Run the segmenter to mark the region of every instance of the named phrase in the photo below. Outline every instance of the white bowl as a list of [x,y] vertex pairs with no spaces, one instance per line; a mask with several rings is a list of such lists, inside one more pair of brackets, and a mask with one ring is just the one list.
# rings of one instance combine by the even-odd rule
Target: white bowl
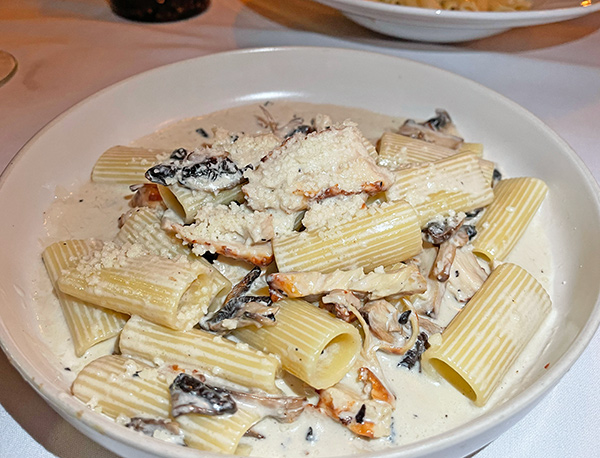
[[486,12],[454,11],[430,9],[389,4],[368,0],[315,0],[318,2],[337,9],[353,21],[369,29],[394,37],[427,42],[446,43],[459,42],[478,39],[495,35],[516,27],[523,27],[558,22],[582,16],[600,10],[600,2],[589,3],[570,0],[533,0],[533,8],[528,11],[504,12]]
[[[549,370],[532,370],[507,401],[466,425],[417,443],[387,451],[376,456],[415,457],[461,457],[486,445],[527,413],[567,371],[589,342],[600,321],[600,268],[597,262],[600,240],[592,229],[600,226],[600,207],[598,187],[584,165],[564,141],[532,114],[496,93],[462,77],[426,65],[379,54],[329,48],[271,48],[217,54],[158,68],[114,85],[85,100],[55,119],[31,140],[5,170],[0,182],[0,230],[5,242],[0,247],[0,341],[11,362],[46,401],[77,429],[116,453],[129,456],[193,457],[199,452],[148,438],[142,441],[137,434],[92,411],[71,396],[64,369],[41,336],[32,304],[40,269],[45,209],[50,205],[57,185],[68,187],[87,181],[96,158],[108,147],[133,140],[170,121],[265,99],[292,99],[365,108],[387,114],[426,118],[437,106],[447,109],[466,137],[484,143],[487,157],[501,161],[507,174],[536,176],[548,182],[550,192],[544,210],[553,223],[548,229],[555,271],[553,302],[561,324],[547,348],[540,351],[540,358],[550,363]],[[207,453],[202,456],[222,456]]]

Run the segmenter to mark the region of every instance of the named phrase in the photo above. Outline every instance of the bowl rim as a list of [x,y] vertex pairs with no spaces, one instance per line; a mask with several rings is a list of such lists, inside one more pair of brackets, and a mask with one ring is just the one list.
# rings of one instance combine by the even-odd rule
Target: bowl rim
[[[528,110],[505,96],[477,82],[447,70],[420,62],[374,51],[314,46],[273,46],[232,50],[195,57],[163,65],[141,72],[109,85],[74,104],[56,116],[34,134],[9,162],[0,175],[0,193],[14,168],[42,136],[78,108],[148,75],[194,61],[205,61],[235,58],[239,55],[261,54],[276,55],[282,54],[313,53],[321,55],[336,53],[351,55],[356,59],[362,55],[376,57],[380,59],[406,63],[418,68],[424,68],[453,77],[478,87],[528,118],[560,144],[563,151],[578,168],[591,192],[598,208],[600,209],[600,187],[584,162],[566,142],[551,128]],[[487,431],[533,406],[564,376],[585,350],[600,326],[600,297],[598,297],[586,323],[573,338],[573,346],[533,384],[504,403],[466,423],[440,434],[401,446],[360,455],[366,457],[392,458],[398,456],[415,457],[442,451]],[[147,436],[141,442],[135,441],[136,436],[110,419],[90,410],[86,406],[51,383],[43,383],[45,377],[30,363],[7,331],[0,314],[0,346],[13,366],[44,400],[74,427],[82,431],[77,422],[81,421],[84,425],[107,437],[150,454],[158,453],[179,458],[198,457],[198,450],[186,450]],[[218,458],[226,455],[201,451],[202,456]],[[351,458],[358,455],[345,455],[339,458]],[[36,376],[43,380],[40,384]],[[348,1],[365,1],[361,0],[343,0]]]

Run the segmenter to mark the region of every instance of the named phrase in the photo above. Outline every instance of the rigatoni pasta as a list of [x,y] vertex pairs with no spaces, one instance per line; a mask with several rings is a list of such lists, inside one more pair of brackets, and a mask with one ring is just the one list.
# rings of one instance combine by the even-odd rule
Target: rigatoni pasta
[[113,244],[105,244],[102,250],[92,253],[89,259],[84,259],[75,267],[64,271],[58,281],[58,287],[62,292],[99,306],[131,315],[136,314],[155,322],[172,328],[182,330],[192,328],[209,310],[210,304],[223,287],[222,282],[216,282],[210,275],[211,269],[201,262],[192,262],[187,258],[170,259],[148,254],[136,244],[119,248]]
[[277,359],[270,355],[264,354],[242,344],[237,344],[208,332],[194,329],[184,332],[175,331],[166,327],[158,325],[138,317],[132,317],[121,334],[119,345],[122,353],[152,362],[156,361],[172,365],[174,364],[190,370],[200,370],[250,388],[258,388],[267,392],[276,393],[275,380],[279,373],[280,365]]
[[236,337],[264,351],[278,355],[285,369],[313,387],[319,389],[326,388],[338,382],[348,371],[354,362],[360,350],[361,340],[356,328],[333,317],[328,313],[303,300],[297,299],[284,299],[278,302],[280,310],[277,316],[278,322],[276,326],[257,329],[240,329],[235,332]]
[[450,148],[392,132],[387,132],[382,135],[380,141],[378,163],[383,166],[395,169],[413,164],[425,162],[431,162],[455,155],[458,151]]
[[[489,263],[474,254],[475,241],[484,239],[495,206],[509,205],[514,215],[527,214],[526,206],[502,197],[504,187],[511,188],[511,180],[501,180],[495,163],[483,158],[483,144],[464,142],[445,110],[436,110],[436,117],[423,122],[407,121],[399,128],[396,119],[368,133],[350,120],[333,121],[328,116],[290,111],[290,118],[271,117],[271,101],[248,116],[260,129],[245,124],[234,132],[205,124],[211,119],[236,120],[237,108],[213,117],[184,121],[174,130],[185,140],[181,149],[166,130],[138,141],[145,146],[173,144],[172,152],[136,159],[136,147],[120,147],[99,159],[93,180],[132,185],[133,199],[124,198],[124,186],[108,186],[128,208],[118,219],[120,230],[66,261],[53,271],[58,298],[67,297],[108,313],[124,312],[127,322],[119,332],[118,355],[106,356],[103,346],[91,347],[85,358],[99,357],[77,374],[72,392],[85,403],[119,422],[133,427],[168,424],[178,426],[186,445],[204,450],[255,455],[302,453],[328,440],[326,421],[336,421],[367,442],[357,439],[365,449],[406,443],[411,428],[441,428],[457,425],[434,419],[439,415],[422,415],[417,393],[425,382],[432,396],[448,396],[462,413],[451,417],[472,418],[504,379],[504,368],[513,363],[552,308],[547,295],[533,277],[515,264]],[[298,422],[289,428],[280,428],[276,422]],[[338,453],[352,452],[340,440]],[[434,385],[423,380],[433,376],[440,382]],[[398,435],[394,424],[409,428]],[[84,359],[71,366],[78,373]],[[276,448],[265,453],[263,443]],[[379,135],[379,152],[373,147]]]
[[523,233],[545,198],[547,191],[547,185],[541,180],[529,177],[502,179],[494,189],[495,200],[487,209],[477,225],[478,234],[473,243],[475,253],[489,261],[502,260],[508,255]]
[[519,266],[507,263],[501,265],[494,270],[482,287],[442,333],[440,341],[430,339],[430,347],[424,354],[424,361],[479,406],[484,405],[493,393],[512,364],[548,315],[551,309],[551,301],[546,291],[529,273]]
[[243,200],[243,194],[241,190],[241,186],[236,186],[231,189],[223,190],[216,194],[200,190],[192,190],[177,184],[169,186],[159,186],[158,189],[166,205],[175,212],[188,224],[193,221],[197,211],[206,203],[225,204],[238,200]]
[[148,168],[159,161],[164,152],[140,147],[132,147],[119,145],[110,148],[103,153],[97,161],[92,171],[92,181],[97,182],[129,184],[146,183],[145,173]]
[[395,172],[396,181],[386,192],[386,196],[391,202],[402,199],[408,201],[414,208],[417,213],[419,222],[422,227],[438,215],[447,215],[457,212],[466,212],[487,206],[491,203],[494,197],[490,181],[483,172],[479,159],[476,155],[468,153],[461,153],[433,162],[415,166]]
[[374,205],[357,215],[349,221],[333,228],[327,228],[311,233],[307,231],[279,236],[273,240],[273,248],[279,271],[311,271],[331,272],[337,269],[345,269],[361,267],[368,271],[380,266],[390,265],[407,259],[419,253],[422,246],[419,223],[413,208],[403,200],[397,202]]
[[[173,420],[171,416],[171,404],[169,392],[169,374],[161,374],[158,370],[139,361],[115,355],[110,355],[98,359],[87,365],[79,374],[72,387],[72,391],[75,396],[95,410],[115,419],[133,419],[166,421]],[[202,450],[226,453],[234,453],[241,438],[251,426],[260,419],[260,414],[239,408],[234,414],[214,417],[197,414],[190,414],[177,417],[176,422],[183,435],[186,445]]]
[[68,240],[54,243],[46,248],[41,255],[59,301],[71,335],[76,355],[81,356],[93,345],[118,335],[128,319],[127,315],[92,304],[64,293],[59,290],[57,282],[62,270],[72,267],[77,263],[80,258],[101,247],[103,243],[95,240]]

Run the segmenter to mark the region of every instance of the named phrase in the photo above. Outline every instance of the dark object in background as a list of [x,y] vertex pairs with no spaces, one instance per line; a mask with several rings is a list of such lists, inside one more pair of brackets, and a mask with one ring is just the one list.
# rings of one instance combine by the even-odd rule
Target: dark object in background
[[203,12],[208,8],[210,0],[108,0],[110,7],[114,13],[124,18],[136,21],[147,22],[164,22],[182,20],[199,14]]

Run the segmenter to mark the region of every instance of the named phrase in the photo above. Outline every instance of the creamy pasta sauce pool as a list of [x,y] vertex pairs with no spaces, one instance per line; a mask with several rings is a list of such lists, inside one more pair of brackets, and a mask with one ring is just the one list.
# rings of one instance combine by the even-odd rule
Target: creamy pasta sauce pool
[[[379,359],[390,387],[397,397],[391,437],[373,440],[359,438],[342,426],[310,407],[294,423],[282,424],[266,418],[252,429],[266,437],[262,439],[244,437],[237,453],[258,456],[300,457],[305,456],[333,456],[377,450],[418,441],[449,430],[467,422],[503,402],[513,390],[517,390],[523,373],[533,365],[545,365],[536,357],[547,342],[554,323],[550,316],[529,344],[485,408],[477,407],[443,379],[435,380],[418,371],[397,366],[402,357],[378,352]],[[118,232],[117,219],[129,208],[126,197],[131,194],[126,186],[87,183],[68,189],[56,189],[56,199],[45,215],[46,236],[41,245],[46,246],[56,241],[75,238],[94,238],[109,240]],[[256,116],[264,116],[257,105],[250,105],[173,123],[156,132],[135,141],[133,145],[168,151],[181,147],[191,149],[210,139],[211,130],[215,125],[234,132],[255,133],[258,128]],[[40,266],[37,301],[40,328],[64,370],[64,379],[70,383],[82,367],[95,358],[112,352],[115,346],[115,338],[97,345],[80,358],[75,357],[68,330],[44,269]],[[281,125],[296,116],[303,117],[307,123],[317,113],[329,114],[336,123],[351,118],[374,144],[383,132],[397,130],[404,120],[381,115],[358,109],[325,105],[276,102],[265,107]],[[507,260],[526,268],[551,295],[551,258],[540,215],[537,215]],[[278,384],[286,394],[314,395],[313,390],[303,388],[303,384],[288,376]],[[440,318],[444,325],[461,306],[446,292]],[[240,273],[232,273],[232,283],[238,282]]]

